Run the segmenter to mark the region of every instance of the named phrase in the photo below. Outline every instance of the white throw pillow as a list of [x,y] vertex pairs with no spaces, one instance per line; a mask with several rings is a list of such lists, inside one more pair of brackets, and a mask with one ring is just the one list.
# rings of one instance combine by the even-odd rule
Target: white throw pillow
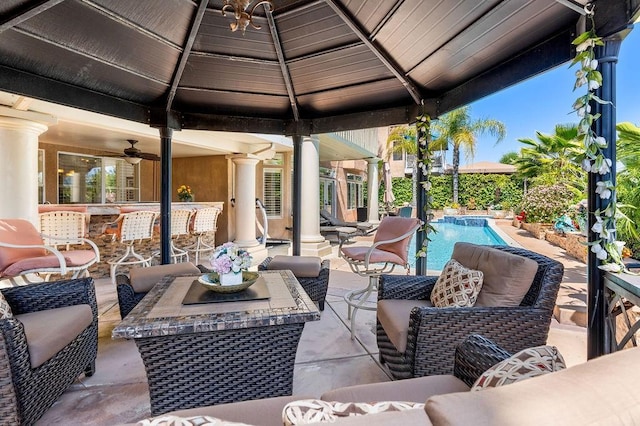
[[413,409],[424,409],[424,404],[422,403],[395,401],[386,401],[371,403],[358,403],[352,402],[344,403],[310,399],[304,400],[294,401],[286,405],[283,410],[283,420],[284,426],[290,426],[312,424],[319,422],[324,422],[333,423],[342,417],[357,416],[394,411],[401,411]]
[[500,386],[516,382],[548,373],[558,371],[566,368],[564,359],[555,346],[545,346],[541,346],[525,349],[498,363],[483,373],[472,386],[471,391],[481,390],[487,388]]
[[14,317],[10,306],[6,300],[3,294],[0,292],[0,319],[10,318]]
[[138,422],[137,426],[251,426],[244,423],[231,422],[209,416],[202,416],[182,417],[171,415],[166,415],[150,419],[146,419]]
[[445,266],[435,285],[430,297],[432,304],[436,307],[469,307],[474,306],[483,283],[483,272],[467,268],[454,259],[450,259]]

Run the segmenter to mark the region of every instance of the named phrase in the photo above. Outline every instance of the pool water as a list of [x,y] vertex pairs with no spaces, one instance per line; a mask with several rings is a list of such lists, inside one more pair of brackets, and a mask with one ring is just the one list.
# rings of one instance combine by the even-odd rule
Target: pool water
[[[427,269],[432,270],[442,270],[447,261],[451,258],[455,242],[468,242],[483,245],[506,245],[505,241],[488,226],[487,220],[480,218],[475,218],[472,220],[451,220],[445,217],[445,221],[439,221],[431,223],[438,233],[430,233],[427,254]],[[412,267],[415,267],[415,236],[410,243],[409,254],[409,260]]]

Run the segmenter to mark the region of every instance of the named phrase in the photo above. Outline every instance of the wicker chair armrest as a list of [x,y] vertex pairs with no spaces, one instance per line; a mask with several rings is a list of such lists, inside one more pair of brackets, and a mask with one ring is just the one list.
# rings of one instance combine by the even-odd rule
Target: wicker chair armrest
[[268,266],[272,260],[274,258],[270,257],[266,257],[258,266],[258,271],[263,271],[268,270]]
[[87,304],[91,306],[95,317],[97,317],[97,307],[94,283],[92,278],[83,278],[33,284],[26,286],[8,288],[0,290],[8,302],[14,314],[20,314],[56,308],[81,304]]
[[381,275],[379,280],[378,291],[378,300],[391,299],[425,300],[429,298],[436,281],[438,277],[432,276]]
[[511,354],[500,347],[491,340],[477,334],[473,334],[466,338],[455,348],[454,369],[454,375],[465,383],[470,386],[487,370],[496,364],[511,356]]
[[116,286],[119,285],[131,285],[130,279],[128,275],[124,274],[117,274],[115,279],[116,281]]
[[514,353],[528,347],[545,345],[548,335],[552,313],[540,308],[520,307],[484,307],[456,308],[415,307],[411,312],[407,345],[407,352],[415,354],[414,371],[416,376],[439,374],[452,374],[454,354],[457,346],[471,334],[478,334],[490,339],[506,351]]
[[205,273],[212,273],[213,271],[213,270],[203,265],[199,264],[200,265],[196,265],[200,272]]

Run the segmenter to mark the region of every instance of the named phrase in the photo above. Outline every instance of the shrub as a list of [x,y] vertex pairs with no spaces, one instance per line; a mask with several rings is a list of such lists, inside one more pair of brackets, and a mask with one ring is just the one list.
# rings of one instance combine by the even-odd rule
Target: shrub
[[532,223],[548,223],[552,222],[566,212],[574,202],[573,200],[574,194],[566,185],[559,184],[553,185],[542,185],[534,187],[525,195],[522,209],[526,214],[526,221]]

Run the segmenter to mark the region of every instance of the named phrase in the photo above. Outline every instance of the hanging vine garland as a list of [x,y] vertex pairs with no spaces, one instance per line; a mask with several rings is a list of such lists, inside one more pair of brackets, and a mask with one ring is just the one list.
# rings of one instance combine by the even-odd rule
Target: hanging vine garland
[[[602,84],[602,76],[598,69],[598,61],[595,57],[595,46],[604,46],[604,42],[596,35],[594,17],[594,8],[593,4],[587,4],[584,9],[591,24],[589,30],[579,35],[573,42],[576,47],[576,55],[571,64],[572,67],[579,64],[580,68],[576,72],[575,90],[579,88],[586,88],[586,93],[578,98],[573,105],[574,110],[580,118],[578,129],[578,139],[582,140],[584,147],[584,152],[580,157],[582,167],[586,172],[604,175],[611,172],[612,160],[605,155],[604,150],[608,145],[605,138],[596,134],[592,125],[600,118],[600,114],[592,114],[590,104],[593,101],[603,105],[612,103],[601,99],[594,93]],[[598,268],[615,272],[626,270],[622,258],[622,248],[625,244],[615,239],[615,224],[616,218],[619,214],[615,197],[615,186],[611,180],[597,182],[595,192],[602,200],[610,200],[604,211],[599,209],[593,212],[596,220],[590,230],[598,237],[593,241],[589,243],[590,249],[602,263]]]
[[427,253],[428,243],[430,241],[429,234],[436,231],[431,222],[433,216],[431,206],[431,197],[430,193],[431,187],[430,175],[433,161],[433,156],[428,141],[430,138],[430,128],[431,120],[428,115],[423,114],[417,117],[416,126],[416,136],[418,140],[418,148],[422,159],[418,162],[418,166],[426,180],[419,183],[425,191],[424,204],[423,209],[424,209],[426,221],[421,230],[424,232],[425,238],[422,243],[422,247],[416,253],[416,257],[426,257]]

